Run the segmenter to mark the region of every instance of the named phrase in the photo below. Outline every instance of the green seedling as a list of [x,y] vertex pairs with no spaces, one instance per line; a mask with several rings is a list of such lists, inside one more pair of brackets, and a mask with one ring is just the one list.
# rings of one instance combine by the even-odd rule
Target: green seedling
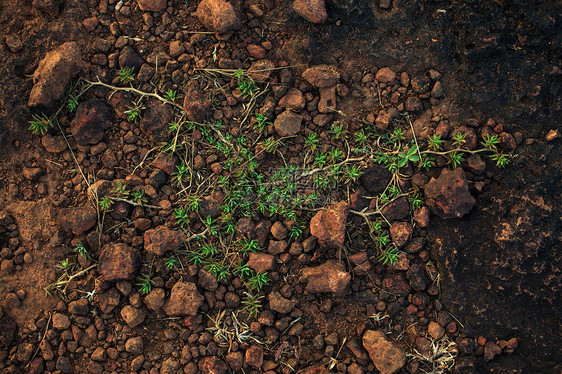
[[174,256],[170,256],[172,257],[168,257],[165,261],[165,266],[167,270],[171,270],[175,268],[175,267],[179,265],[179,260]]
[[250,317],[254,318],[258,317],[262,309],[261,300],[264,296],[259,296],[251,294],[252,293],[244,292],[245,296],[241,302],[244,307],[243,310],[247,311]]
[[244,279],[251,277],[253,275],[253,271],[251,270],[247,264],[243,264],[241,261],[238,265],[236,265],[233,271],[234,275],[238,276],[239,278]]
[[82,242],[79,242],[73,250],[75,252],[80,256],[86,260],[90,260],[92,257],[85,247]]
[[169,101],[174,102],[177,98],[177,93],[175,90],[169,89],[171,90],[166,91],[164,95],[164,98]]
[[189,211],[183,207],[181,207],[174,210],[173,215],[178,225],[183,228],[184,227],[190,223],[189,215]]
[[141,295],[145,295],[151,292],[154,282],[148,274],[142,274],[138,279],[138,283],[136,284],[139,288],[139,292]]
[[137,204],[140,205],[146,204],[148,202],[145,196],[144,190],[142,189],[138,189],[134,191],[133,190],[131,197],[132,201]]
[[314,152],[317,150],[319,143],[319,139],[316,133],[310,133],[308,137],[306,138],[305,139],[305,146],[309,151]]
[[267,130],[268,126],[272,124],[271,121],[269,121],[267,117],[261,113],[257,113],[255,117],[255,127],[256,132],[263,133],[267,133]]
[[185,181],[189,180],[189,178],[191,174],[191,172],[189,168],[185,163],[181,163],[180,165],[176,165],[176,171],[172,173],[172,180],[178,184],[180,184]]
[[102,212],[109,212],[113,204],[113,202],[110,197],[107,196],[98,202],[98,205]]
[[129,106],[127,110],[123,113],[127,114],[127,119],[132,122],[137,122],[141,117],[141,110],[142,108],[138,105],[132,105],[134,106]]
[[387,264],[391,264],[392,265],[396,263],[398,258],[398,252],[397,248],[393,245],[384,249],[378,259],[383,265]]
[[131,67],[127,68],[121,68],[118,73],[118,77],[121,82],[121,83],[126,84],[132,82],[134,79],[134,67]]
[[452,145],[455,146],[460,146],[466,143],[466,133],[461,133],[459,132],[453,135],[453,141]]
[[444,142],[444,140],[442,140],[440,135],[435,134],[435,135],[429,138],[428,143],[429,148],[433,149],[434,151],[438,151],[442,150],[442,145]]
[[449,156],[451,164],[453,167],[454,168],[458,167],[464,160],[464,158],[462,152],[455,151],[451,153],[450,152]]
[[31,121],[29,121],[30,127],[29,125],[29,130],[36,135],[45,135],[50,127],[53,127],[53,123],[49,117],[44,114],[38,115],[39,114],[34,114]]
[[247,286],[252,290],[255,290],[259,292],[263,287],[269,284],[269,279],[266,273],[257,272],[251,276],[248,280]]
[[248,253],[253,253],[257,252],[260,248],[258,244],[257,240],[251,240],[247,238],[242,238],[238,243],[238,247],[242,253],[246,257],[250,254]]

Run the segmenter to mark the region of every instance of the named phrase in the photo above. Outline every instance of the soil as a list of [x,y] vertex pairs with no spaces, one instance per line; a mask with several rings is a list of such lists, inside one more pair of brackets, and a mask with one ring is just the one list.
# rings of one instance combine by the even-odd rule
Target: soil
[[[390,340],[386,343],[412,355],[434,337],[435,322],[459,348],[452,373],[559,373],[562,367],[560,240],[561,181],[560,138],[546,139],[562,117],[562,35],[560,3],[536,1],[454,1],[394,0],[383,10],[384,1],[327,1],[328,21],[318,26],[296,15],[291,1],[244,1],[242,28],[220,41],[202,25],[196,14],[197,1],[166,1],[166,11],[142,12],[136,1],[64,0],[56,17],[34,7],[31,1],[6,0],[0,3],[0,214],[0,357],[0,371],[8,373],[33,372],[119,373],[334,372],[362,373],[379,372],[381,363],[369,356],[361,338],[367,330],[383,330]],[[338,92],[337,114],[327,120],[347,122],[352,133],[373,121],[381,110],[406,104],[406,96],[390,101],[401,81],[400,74],[443,84],[444,97],[431,98],[428,92],[415,93],[406,84],[408,97],[420,97],[433,131],[442,118],[454,129],[474,118],[479,121],[478,136],[485,126],[513,135],[516,156],[508,167],[498,168],[488,159],[483,174],[467,172],[470,191],[477,203],[463,218],[443,219],[432,213],[428,227],[422,227],[409,216],[398,219],[415,225],[410,237],[424,241],[421,250],[405,252],[396,266],[382,264],[360,216],[350,212],[345,225],[346,246],[334,249],[319,243],[310,250],[286,249],[271,251],[271,244],[292,239],[267,229],[260,251],[274,255],[269,284],[261,290],[263,309],[259,317],[251,317],[240,305],[247,290],[236,275],[214,284],[184,254],[176,253],[186,268],[165,269],[164,258],[144,251],[145,231],[163,226],[181,232],[171,213],[183,203],[169,172],[154,159],[160,147],[141,123],[116,117],[102,139],[108,149],[94,154],[95,145],[77,145],[69,130],[75,114],[65,109],[58,119],[73,152],[48,153],[39,137],[27,130],[33,113],[53,114],[57,108],[28,108],[27,103],[34,84],[32,74],[46,54],[68,41],[77,41],[87,68],[79,76],[123,87],[116,76],[125,44],[136,50],[143,66],[161,69],[147,79],[137,77],[133,85],[147,92],[177,90],[182,101],[191,77],[197,77],[198,87],[189,92],[193,101],[211,98],[208,121],[221,120],[229,126],[244,108],[234,100],[236,83],[233,77],[210,78],[195,68],[248,69],[256,59],[249,56],[248,43],[264,46],[265,58],[291,73],[288,81],[275,69],[267,85],[255,79],[277,106],[287,87],[301,90],[305,95],[304,127],[283,151],[282,158],[273,153],[259,162],[273,170],[285,162],[302,164],[304,136],[317,131],[325,146],[344,143],[329,140],[329,124],[317,126],[319,91],[300,77],[308,67],[323,64],[335,66],[349,95]],[[57,267],[65,258],[74,258],[82,270],[98,262],[105,243],[125,243],[140,254],[143,264],[130,279],[115,283],[105,281],[96,268],[69,284],[66,300],[43,291],[62,274]],[[78,234],[67,227],[67,208],[89,206],[87,187],[96,179],[123,180],[129,188],[152,187],[153,194],[143,206],[114,201],[113,210]],[[138,276],[149,271],[156,287],[164,290],[167,301],[176,282],[194,282],[203,300],[195,316],[166,314],[166,307],[150,308],[138,285]],[[342,292],[312,293],[300,279],[303,269],[324,264],[329,259],[341,259],[352,278]],[[234,311],[257,340],[226,342],[213,335],[211,318],[226,309],[226,323],[231,326]],[[211,179],[226,160],[201,149],[202,175]],[[359,189],[361,198],[370,198],[363,185],[356,184],[330,192],[325,201],[348,200],[350,193]],[[95,86],[79,102],[94,98],[113,107],[111,90]],[[289,228],[295,223],[281,216],[255,213],[251,217],[252,224],[278,222]],[[269,296],[275,291],[294,304],[286,314],[272,309]],[[386,66],[398,73],[397,85],[377,84],[376,74]],[[139,325],[124,320],[122,309],[133,306],[147,315]],[[307,224],[297,243],[312,238],[308,225],[315,211],[304,209],[297,216]],[[410,358],[396,372],[419,373],[428,367]],[[96,296],[88,299],[86,313],[76,312],[73,305],[95,288]],[[94,258],[81,260],[71,249],[83,242]],[[22,40],[23,48],[14,53],[5,40],[14,34]],[[70,325],[52,328],[56,313],[72,317]],[[420,174],[427,179],[439,177],[445,163]],[[142,337],[140,352],[126,347],[130,337]],[[185,51],[171,58],[170,45],[178,40]],[[86,31],[83,21],[94,16],[100,23],[91,31]],[[205,228],[193,213],[191,234]],[[354,264],[353,254],[366,252],[369,260]],[[173,62],[159,66],[153,62],[157,53]],[[264,362],[249,356],[256,347],[264,353]],[[257,99],[256,109],[266,113],[267,99]],[[241,234],[259,240],[259,231],[251,228]],[[209,357],[220,360],[214,371],[205,366]],[[279,107],[268,114],[272,123],[283,110]],[[165,183],[153,188],[158,170]],[[114,309],[106,306],[110,298],[118,300]],[[61,135],[57,125],[48,134]],[[441,77],[429,79],[431,69]],[[187,139],[201,139],[201,131]],[[88,177],[84,181],[75,162]],[[421,307],[414,298],[426,300]],[[118,216],[118,203],[125,213]]]

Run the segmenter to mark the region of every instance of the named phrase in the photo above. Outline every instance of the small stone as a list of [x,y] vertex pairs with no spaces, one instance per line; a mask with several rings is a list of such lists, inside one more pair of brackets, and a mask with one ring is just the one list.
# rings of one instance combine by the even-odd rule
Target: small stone
[[333,66],[329,65],[318,65],[307,69],[303,72],[302,77],[306,81],[316,88],[324,88],[333,87],[337,85],[341,76],[337,69]]
[[123,243],[111,243],[104,246],[101,252],[99,260],[99,271],[102,278],[106,281],[113,282],[130,279],[132,278],[135,271],[140,267],[141,261],[138,251],[130,247]]
[[147,294],[144,300],[144,302],[148,309],[154,310],[154,311],[158,310],[164,305],[165,299],[165,291],[161,288],[153,288],[150,293]]
[[469,212],[473,207],[475,200],[468,190],[468,184],[464,172],[461,168],[457,168],[452,171],[444,169],[439,177],[429,182],[425,188],[426,199],[427,205],[432,212],[444,219],[453,218],[460,218]]
[[5,40],[8,47],[12,52],[16,53],[23,49],[23,44],[20,37],[17,35],[8,35]]
[[345,224],[350,206],[344,201],[340,201],[339,203],[333,204],[326,209],[318,212],[312,219],[310,225],[310,229],[311,233],[314,237],[318,238],[320,242],[328,246],[338,248],[343,246],[345,238]]
[[400,296],[406,296],[411,291],[411,287],[409,286],[403,273],[396,273],[390,275],[383,280],[383,288],[389,292],[389,293],[394,294]]
[[275,263],[275,256],[267,253],[250,253],[249,258],[247,264],[251,269],[257,272],[264,273],[272,269]]
[[168,229],[162,226],[160,226],[155,229],[147,230],[144,235],[144,247],[146,252],[161,256],[168,251],[174,250],[183,244],[186,239],[186,235],[181,231]]
[[263,349],[261,346],[257,345],[251,345],[246,351],[245,356],[245,360],[246,364],[255,367],[256,369],[260,369],[263,364],[264,358],[264,354]]
[[142,309],[136,308],[131,305],[126,305],[121,311],[121,316],[126,323],[132,328],[133,328],[139,325],[145,320],[146,314]]
[[414,221],[419,227],[424,228],[428,226],[429,224],[430,212],[429,208],[426,207],[428,206],[424,206],[414,211],[413,217]]
[[496,343],[492,342],[487,342],[484,347],[484,360],[487,362],[493,360],[495,356],[502,353],[502,350]]
[[165,142],[170,139],[171,135],[169,131],[169,124],[173,121],[174,111],[173,107],[169,104],[163,103],[155,99],[149,102],[141,120],[139,123],[140,127],[150,138],[153,142]]
[[294,0],[293,5],[293,10],[302,17],[312,23],[321,24],[327,22],[328,16],[325,4],[325,0]]
[[100,100],[96,99],[91,99],[80,104],[77,109],[75,116],[70,125],[72,134],[79,145],[98,144],[103,138],[104,132],[111,127],[113,116],[113,112],[110,107]]
[[160,369],[159,374],[175,374],[177,373],[179,368],[180,368],[180,363],[173,358],[169,358],[162,362],[162,365]]
[[218,287],[219,285],[217,280],[216,277],[211,274],[211,273],[204,269],[200,269],[198,275],[198,286],[208,291],[215,291]]
[[206,119],[211,103],[208,98],[206,93],[201,89],[196,81],[192,80],[187,84],[185,89],[186,91],[184,100],[183,107],[189,120],[197,122],[202,122]]
[[89,303],[87,299],[77,299],[79,300],[71,301],[68,305],[68,310],[71,314],[80,315],[85,315],[89,314]]
[[52,319],[53,328],[57,329],[58,330],[65,330],[69,328],[71,324],[70,318],[67,316],[63,314],[59,313],[54,313]]
[[199,360],[198,366],[200,371],[204,374],[226,374],[228,369],[226,363],[216,356],[209,356]]
[[546,140],[549,141],[549,142],[559,138],[562,136],[560,130],[558,129],[551,129],[547,134],[545,137]]
[[172,289],[169,301],[166,304],[163,309],[168,316],[181,316],[188,315],[195,316],[200,306],[204,300],[203,296],[199,294],[194,283],[190,282],[177,282]]
[[97,347],[94,351],[91,356],[92,360],[97,361],[105,361],[107,357],[105,349],[102,347]]
[[375,366],[382,374],[393,374],[398,372],[406,363],[406,355],[402,348],[388,340],[382,331],[367,330],[363,336],[363,344]]
[[408,241],[410,237],[413,232],[413,226],[408,222],[396,222],[391,225],[390,229],[390,233],[393,241],[395,245],[399,248],[403,247]]
[[384,67],[377,72],[375,77],[378,82],[390,85],[394,83],[396,79],[396,73],[388,67]]
[[306,288],[308,292],[330,292],[340,294],[345,290],[351,279],[351,275],[345,271],[345,268],[343,264],[335,260],[329,260],[322,265],[315,267],[308,267],[303,270],[300,281],[308,283],[307,284]]
[[305,107],[306,102],[305,101],[304,94],[298,89],[294,88],[290,88],[287,92],[279,101],[278,105],[283,108],[288,109],[294,110],[294,111],[298,112],[302,111]]
[[287,314],[291,312],[295,306],[295,303],[292,301],[283,297],[278,291],[273,291],[269,294],[268,299],[270,304],[270,308],[275,311],[282,314]]
[[444,335],[445,333],[445,329],[438,323],[433,321],[429,323],[428,328],[428,332],[431,337],[436,340],[437,340],[441,339]]
[[301,116],[289,110],[287,110],[282,113],[278,115],[274,122],[274,127],[278,135],[283,137],[296,135],[300,132],[302,120]]
[[60,7],[63,2],[63,0],[33,0],[33,8],[48,13],[50,16],[55,17],[58,15]]
[[282,222],[278,221],[277,221],[272,225],[271,229],[271,233],[275,239],[280,240],[286,239],[288,234],[288,230],[287,229],[283,224]]
[[73,368],[71,367],[70,363],[66,357],[62,356],[60,356],[57,361],[56,366],[56,368],[62,372],[63,373],[71,373],[73,372]]
[[157,12],[166,9],[167,5],[167,0],[138,0],[138,4],[140,9],[143,11],[148,11]]
[[219,34],[222,34],[237,30],[241,28],[243,18],[240,1],[236,0],[202,0],[197,7],[197,16],[203,25],[208,29],[214,31]]

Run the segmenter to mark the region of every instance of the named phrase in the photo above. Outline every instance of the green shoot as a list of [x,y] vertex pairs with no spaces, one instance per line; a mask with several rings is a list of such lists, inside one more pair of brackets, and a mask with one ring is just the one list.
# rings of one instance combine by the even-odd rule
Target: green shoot
[[178,264],[179,266],[179,261],[175,256],[171,256],[165,260],[165,265],[167,270],[171,270],[175,268]]
[[120,81],[124,84],[131,83],[134,79],[134,67],[131,67],[127,68],[121,68],[119,72],[118,73],[118,77]]
[[175,219],[177,224],[181,227],[184,227],[190,223],[188,210],[183,207],[181,207],[174,210],[173,215]]
[[381,254],[378,259],[383,265],[387,264],[391,264],[392,265],[396,263],[398,258],[398,251],[396,247],[397,246],[392,245],[383,250]]
[[110,197],[107,196],[98,202],[98,204],[99,208],[104,212],[108,212],[113,204],[113,202]]
[[136,284],[139,288],[139,292],[141,295],[145,295],[151,292],[154,282],[150,277],[148,274],[142,274],[138,279],[138,283]]
[[34,114],[31,121],[29,121],[29,129],[33,134],[38,135],[45,135],[50,127],[53,127],[53,123],[50,118],[45,115],[46,114],[41,114],[41,116]]
[[165,92],[167,93],[164,94],[164,98],[169,101],[174,102],[177,98],[177,93],[175,90],[171,90],[171,89]]
[[257,290],[259,292],[264,286],[269,284],[269,279],[266,273],[263,273],[257,272],[251,276],[248,280],[248,287],[253,290]]

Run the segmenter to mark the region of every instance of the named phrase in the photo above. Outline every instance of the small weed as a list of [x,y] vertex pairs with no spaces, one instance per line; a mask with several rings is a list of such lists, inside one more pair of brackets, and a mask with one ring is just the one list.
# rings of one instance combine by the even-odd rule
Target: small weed
[[126,189],[128,188],[121,182],[118,182],[118,183],[117,187],[113,190],[111,191],[111,195],[112,194],[119,198],[123,198],[127,197],[130,193],[130,191]]
[[262,308],[261,299],[263,299],[263,296],[259,296],[246,292],[244,292],[245,295],[241,302],[244,307],[243,310],[247,311],[250,317],[254,318],[258,317]]
[[207,270],[219,281],[227,281],[230,274],[229,268],[226,264],[215,262],[210,262],[206,267]]
[[303,233],[306,226],[306,222],[303,221],[295,220],[294,224],[289,233],[289,237],[294,240],[295,240],[301,237]]
[[454,168],[458,167],[464,160],[464,158],[462,152],[456,151],[455,151],[451,153],[450,152],[449,156],[451,164],[453,167]]
[[257,113],[255,117],[255,127],[256,132],[263,133],[267,133],[267,127],[272,124],[271,121],[268,120],[266,116],[261,113]]
[[430,137],[428,143],[429,147],[435,151],[439,151],[442,149],[442,145],[444,142],[444,140],[442,140],[440,135],[435,134],[434,136]]
[[242,279],[248,278],[248,277],[252,276],[253,272],[249,267],[247,264],[243,264],[241,261],[238,265],[236,265],[232,273]]
[[183,207],[181,207],[174,210],[173,215],[175,219],[177,224],[181,227],[184,227],[190,223],[189,216],[189,211]]
[[329,132],[333,135],[334,139],[341,139],[346,135],[347,131],[342,123],[336,121],[333,125]]
[[178,184],[180,184],[185,181],[189,179],[191,173],[189,167],[184,163],[179,164],[181,165],[176,165],[176,171],[172,173],[172,180]]
[[490,156],[491,159],[496,162],[496,165],[501,168],[502,168],[508,165],[511,161],[512,156],[508,154],[502,153],[497,153],[495,154]]
[[363,129],[360,131],[355,133],[354,136],[355,140],[362,146],[363,146],[367,143],[368,139],[368,135],[366,134],[365,133]]
[[186,203],[189,210],[194,212],[198,212],[200,210],[201,204],[201,200],[199,197],[195,196],[188,196],[186,199]]
[[249,288],[252,290],[255,290],[259,292],[264,286],[269,284],[269,279],[266,273],[257,272],[254,274],[249,278],[247,283]]
[[58,269],[63,271],[66,272],[71,269],[74,264],[71,262],[69,258],[67,258],[63,260],[58,264],[56,266]]
[[165,265],[167,270],[171,270],[175,268],[175,267],[179,265],[179,260],[174,256],[173,256],[166,258],[165,263]]
[[68,108],[70,112],[74,112],[77,109],[78,105],[78,97],[72,94],[71,93],[68,97],[67,102],[67,108]]
[[392,265],[396,263],[398,258],[398,251],[396,247],[397,246],[392,245],[384,249],[380,255],[378,259],[383,265],[387,264],[391,264]]
[[151,292],[154,282],[148,274],[142,274],[138,279],[138,283],[136,284],[139,288],[139,292],[141,295],[145,295]]
[[310,133],[308,137],[305,138],[305,147],[312,152],[315,152],[317,148],[319,143],[319,139],[316,133]]
[[423,200],[419,192],[415,191],[409,198],[409,199],[411,210],[415,210],[421,208],[423,204]]
[[134,104],[136,105],[130,106],[128,108],[124,113],[128,114],[127,115],[127,119],[132,122],[137,122],[141,117],[141,112],[142,108],[138,105]]
[[488,150],[491,151],[497,151],[497,145],[499,144],[499,140],[497,135],[493,135],[491,136],[487,134],[483,136],[483,142],[480,143]]
[[260,248],[257,241],[258,240],[251,240],[247,238],[243,238],[238,242],[238,246],[243,255],[247,257],[251,252],[256,253]]
[[166,91],[164,95],[164,98],[169,101],[174,102],[177,98],[177,93],[175,90],[169,89],[171,90]]
[[452,145],[455,146],[460,146],[466,143],[466,133],[461,133],[459,132],[453,135],[453,141]]
[[121,68],[118,73],[118,77],[121,82],[121,83],[126,84],[132,82],[134,79],[134,67],[131,67],[127,68]]
[[79,255],[86,260],[90,260],[92,257],[85,247],[82,242],[79,242],[73,250],[75,252]]
[[109,212],[113,204],[113,202],[110,197],[107,196],[98,202],[98,204],[99,208],[103,211],[101,212]]
[[133,190],[131,197],[132,201],[140,205],[146,204],[148,202],[145,196],[144,190],[142,189],[138,189],[134,191]]
[[39,114],[34,114],[31,121],[29,121],[30,127],[29,125],[29,130],[36,135],[45,135],[50,127],[53,127],[53,123],[49,117],[44,114],[38,115]]

